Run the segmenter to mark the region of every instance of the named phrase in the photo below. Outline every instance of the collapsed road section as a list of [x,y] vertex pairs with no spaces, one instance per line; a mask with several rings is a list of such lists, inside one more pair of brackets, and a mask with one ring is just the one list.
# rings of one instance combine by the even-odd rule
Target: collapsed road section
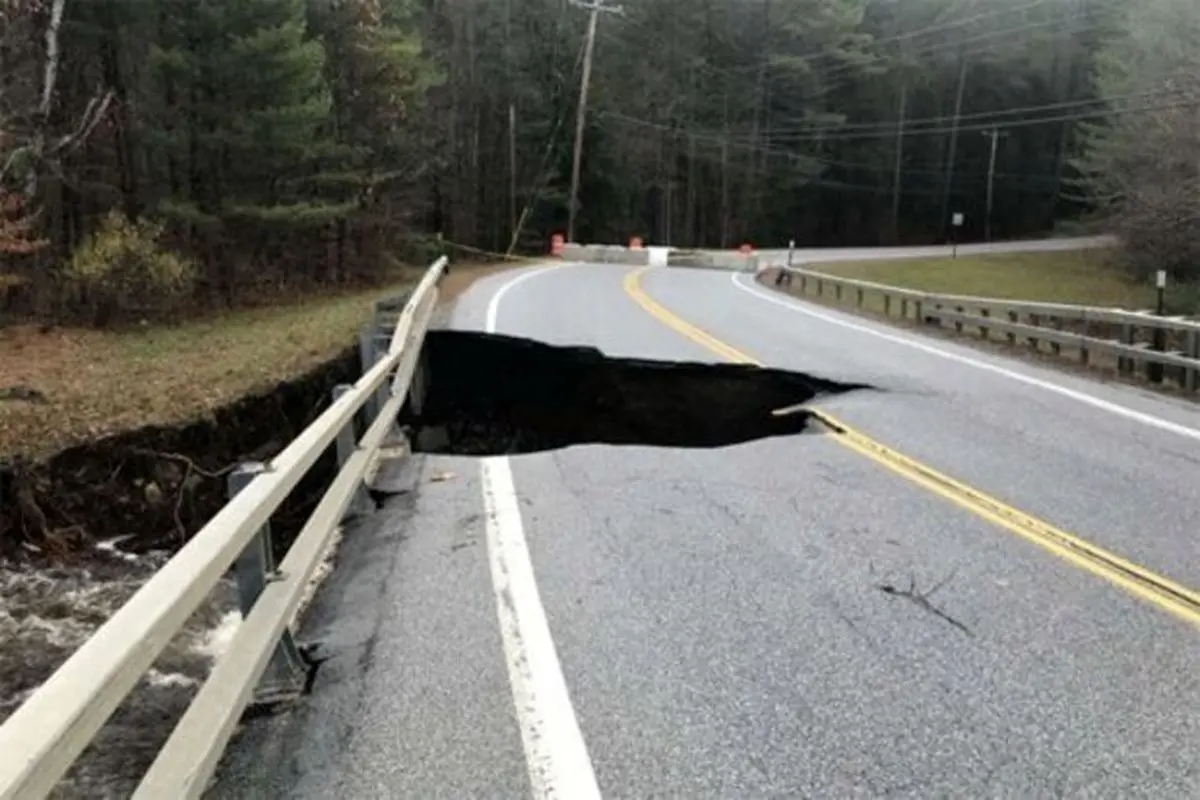
[[583,444],[639,445],[685,448],[715,448],[769,437],[799,434],[811,428],[815,418],[801,406],[815,398],[874,388],[863,384],[847,384],[806,374],[739,364],[680,362],[608,357],[593,347],[551,345],[523,338],[464,331],[430,331],[425,342],[427,389],[418,409],[406,407],[399,422],[409,430],[416,452],[477,456],[529,453]]

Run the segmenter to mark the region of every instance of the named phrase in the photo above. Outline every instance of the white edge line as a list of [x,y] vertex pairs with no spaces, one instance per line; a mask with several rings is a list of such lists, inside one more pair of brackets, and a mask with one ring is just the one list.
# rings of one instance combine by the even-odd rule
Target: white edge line
[[[509,458],[500,456],[482,459],[481,466],[488,555],[503,647],[534,800],[557,798],[597,800],[601,797],[594,771],[571,701],[540,598],[527,545]],[[490,299],[486,316],[486,332],[495,333],[499,303],[510,289],[533,276],[544,273],[545,268],[520,274],[503,285]]]
[[486,311],[485,331],[489,333],[496,333],[496,325],[499,306],[500,302],[509,290],[513,288],[532,277],[542,274],[547,271],[561,269],[559,265],[548,267],[536,267],[512,277],[503,284],[491,298]]
[[846,320],[808,307],[799,300],[788,300],[772,296],[769,291],[746,285],[734,274],[730,278],[736,288],[759,299],[829,323],[860,332],[999,375],[1067,397],[1076,401],[1154,428],[1195,440],[1200,442],[1200,430],[1177,423],[1050,382],[965,356],[953,353],[906,337],[894,335]]

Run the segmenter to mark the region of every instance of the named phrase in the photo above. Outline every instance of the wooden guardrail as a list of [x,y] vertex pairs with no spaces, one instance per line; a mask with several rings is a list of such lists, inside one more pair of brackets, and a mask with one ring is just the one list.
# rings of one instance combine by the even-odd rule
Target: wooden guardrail
[[780,266],[775,278],[776,285],[789,287],[793,294],[825,297],[888,316],[976,335],[985,340],[1027,345],[1040,351],[1045,344],[1054,355],[1075,355],[1083,366],[1112,367],[1121,375],[1135,375],[1141,367],[1150,380],[1160,381],[1171,372],[1179,386],[1189,392],[1200,391],[1200,320],[1154,315],[1147,311],[933,293],[837,276],[808,269]]
[[[219,660],[133,795],[137,798],[194,798],[203,792],[240,716],[269,667],[273,680],[286,679],[300,656],[291,640],[290,627],[307,585],[326,552],[331,537],[357,495],[409,392],[447,261],[444,257],[429,268],[400,313],[388,348],[355,384],[344,391],[321,416],[263,468],[245,477],[239,492],[0,727],[0,799],[23,800],[46,797],[236,559],[244,617],[225,655]],[[271,563],[265,531],[270,517],[317,461],[336,441],[342,466],[277,569]],[[373,420],[360,440],[353,443],[353,420],[363,410],[374,411]]]

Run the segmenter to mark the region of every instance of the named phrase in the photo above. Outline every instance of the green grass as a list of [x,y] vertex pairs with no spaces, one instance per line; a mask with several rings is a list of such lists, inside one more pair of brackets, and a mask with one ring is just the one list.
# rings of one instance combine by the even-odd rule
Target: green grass
[[398,293],[411,283],[403,282],[389,287],[217,315],[171,327],[151,327],[129,331],[101,331],[82,329],[55,329],[44,332],[30,325],[0,330],[0,360],[4,365],[1,384],[27,386],[45,395],[47,404],[14,401],[0,402],[0,456],[21,453],[34,459],[89,439],[150,424],[168,425],[187,421],[244,396],[305,373],[356,342],[357,329],[371,316],[374,300]]
[[[37,459],[85,441],[147,425],[173,425],[190,421],[240,398],[302,375],[356,344],[358,329],[371,318],[374,301],[404,292],[420,278],[422,270],[397,270],[392,283],[382,288],[288,300],[279,304],[217,314],[171,326],[153,326],[123,331],[59,328],[44,331],[33,325],[0,328],[0,387],[24,386],[43,394],[48,402],[0,401],[0,459],[17,454]],[[457,266],[442,281],[439,297],[444,303],[452,300],[478,280],[510,265]]]
[[1150,284],[1140,285],[1127,280],[1110,262],[1111,254],[1106,249],[1073,252],[1003,254],[942,258],[821,264],[813,267],[818,271],[840,276],[929,292],[1088,305],[1116,306],[1126,308],[1151,308],[1154,301],[1154,289]]

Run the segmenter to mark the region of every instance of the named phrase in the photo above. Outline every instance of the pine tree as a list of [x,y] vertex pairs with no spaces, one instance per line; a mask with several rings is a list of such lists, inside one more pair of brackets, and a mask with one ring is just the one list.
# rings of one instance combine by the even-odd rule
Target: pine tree
[[159,43],[152,56],[160,78],[161,104],[151,119],[151,140],[169,177],[169,190],[158,209],[189,226],[209,266],[217,268],[217,286],[225,297],[231,297],[235,277],[231,260],[222,257],[228,243],[253,235],[260,246],[268,244],[259,225],[283,229],[319,225],[346,213],[351,204],[322,201],[307,194],[304,180],[330,152],[329,128],[331,99],[324,77],[325,53],[320,43],[307,36],[305,0],[163,0],[159,3]]
[[[428,163],[430,150],[421,139],[423,132],[413,113],[430,87],[437,84],[440,76],[425,57],[409,0],[345,0],[336,3],[311,5],[311,31],[320,38],[327,54],[326,77],[332,93],[332,135],[336,142],[336,154],[311,184],[323,192],[351,193],[357,203],[355,215],[338,219],[336,238],[337,273],[343,274],[348,256],[379,266],[386,231],[421,205],[413,187]],[[353,238],[354,252],[347,252],[348,238]]]

